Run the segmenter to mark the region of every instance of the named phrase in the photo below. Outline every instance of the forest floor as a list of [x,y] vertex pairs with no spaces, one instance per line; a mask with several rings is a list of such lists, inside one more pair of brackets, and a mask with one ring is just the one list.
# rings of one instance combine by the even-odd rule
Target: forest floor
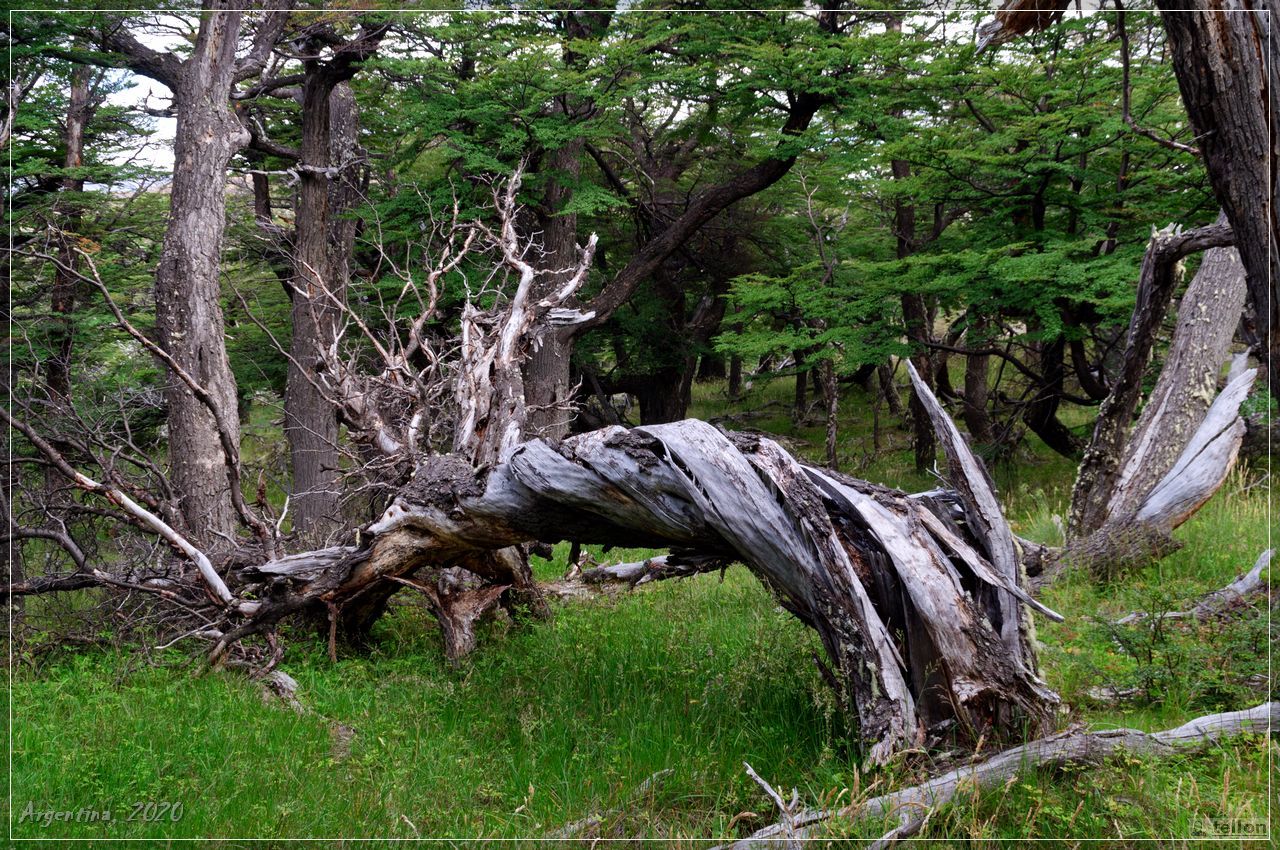
[[[745,835],[777,819],[772,803],[744,771],[744,761],[779,789],[796,788],[807,803],[842,804],[914,783],[941,769],[928,754],[910,755],[882,770],[862,771],[847,723],[812,661],[819,642],[742,568],[730,568],[724,576],[705,575],[591,600],[555,604],[555,619],[525,625],[495,620],[485,627],[477,654],[455,669],[444,664],[434,623],[417,598],[402,593],[368,652],[342,651],[334,664],[321,641],[301,630],[289,635],[283,669],[298,680],[303,712],[264,698],[261,687],[239,675],[203,672],[184,644],[145,656],[104,636],[101,648],[23,646],[16,653],[12,686],[12,835],[61,847],[60,838],[224,838],[211,846],[240,847],[252,838],[456,838],[547,837],[590,818],[577,838],[660,837],[674,846],[707,846],[699,839]],[[1149,619],[1128,627],[1110,625],[1127,612],[1174,610],[1247,570],[1267,543],[1265,472],[1241,466],[1205,509],[1176,533],[1183,549],[1110,587],[1070,574],[1043,596],[1068,621],[1057,625],[1037,618],[1044,675],[1065,701],[1060,727],[1167,729],[1202,714],[1257,705],[1271,691],[1266,601],[1212,624]],[[1134,839],[1202,836],[1177,846],[1221,846],[1211,839],[1265,830],[1276,742],[1256,737],[1232,740],[1201,754],[1161,760],[1121,757],[1087,769],[1027,773],[995,792],[962,794],[926,824],[930,846],[994,846],[1007,839],[1080,838],[1124,848]],[[992,468],[1008,513],[1020,535],[1055,544],[1075,468],[1032,441],[1033,447]],[[886,423],[879,454],[871,451],[871,410],[854,391],[842,407],[842,459],[851,474],[913,491],[935,485],[912,470],[907,433]],[[692,415],[706,418],[764,406],[767,415],[740,424],[788,437],[799,455],[819,458],[823,427],[795,428],[789,420],[790,381],[776,381],[731,410],[717,385],[698,385]],[[552,561],[534,560],[539,579],[562,575],[568,547],[560,545]],[[1089,691],[1105,686],[1133,692],[1121,704],[1098,703]],[[879,837],[886,824],[865,822],[848,827],[850,837]],[[80,809],[112,812],[112,821],[74,822]],[[600,560],[634,560],[648,551],[596,551]],[[71,822],[40,820],[55,810],[73,812]]]

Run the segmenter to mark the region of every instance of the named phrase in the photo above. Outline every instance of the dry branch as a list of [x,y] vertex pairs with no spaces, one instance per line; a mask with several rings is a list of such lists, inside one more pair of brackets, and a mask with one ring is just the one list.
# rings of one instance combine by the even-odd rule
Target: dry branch
[[[1225,611],[1253,594],[1264,591],[1268,585],[1262,578],[1263,571],[1267,569],[1273,554],[1274,550],[1268,549],[1262,553],[1249,571],[1239,576],[1229,585],[1205,595],[1189,610],[1164,612],[1156,616],[1161,620],[1193,618],[1201,620],[1207,620]],[[1115,621],[1115,625],[1128,625],[1147,619],[1149,615],[1145,612],[1134,612]]]
[[920,785],[896,791],[837,810],[808,810],[791,816],[784,822],[761,829],[748,837],[723,845],[715,850],[745,850],[749,848],[785,847],[799,839],[810,838],[837,822],[872,821],[898,821],[890,834],[894,840],[916,833],[927,817],[952,800],[961,790],[994,788],[1027,770],[1071,764],[1095,764],[1116,753],[1123,752],[1160,757],[1202,750],[1224,738],[1244,734],[1268,734],[1280,721],[1280,702],[1268,702],[1246,710],[1200,717],[1174,729],[1152,733],[1131,729],[1116,729],[1093,732],[1067,731],[1005,751],[987,760],[958,768]]

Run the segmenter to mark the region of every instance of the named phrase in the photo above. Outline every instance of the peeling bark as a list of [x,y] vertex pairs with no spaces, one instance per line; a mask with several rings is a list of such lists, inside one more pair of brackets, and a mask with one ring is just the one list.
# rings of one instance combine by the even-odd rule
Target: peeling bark
[[[778,596],[780,603],[817,632],[857,713],[870,758],[882,762],[895,751],[918,744],[925,728],[939,730],[955,722],[961,736],[999,735],[1046,725],[1056,698],[1036,676],[1017,572],[1016,551],[987,484],[968,480],[961,492],[965,521],[910,497],[800,464],[773,441],[724,434],[706,423],[691,421],[628,430],[611,428],[569,438],[555,446],[537,440],[510,446],[494,467],[479,471],[458,457],[428,458],[382,519],[367,530],[371,540],[362,547],[331,550],[252,570],[247,580],[267,574],[292,576],[289,599],[263,611],[260,619],[319,600],[338,606],[376,583],[421,569],[475,568],[476,559],[532,539],[676,548],[700,555],[688,565],[740,560]],[[947,449],[962,452],[955,465],[958,475],[974,475],[973,459],[962,444],[948,440]],[[467,619],[493,600],[488,595],[458,601]],[[446,632],[446,639],[458,648],[469,639]]]

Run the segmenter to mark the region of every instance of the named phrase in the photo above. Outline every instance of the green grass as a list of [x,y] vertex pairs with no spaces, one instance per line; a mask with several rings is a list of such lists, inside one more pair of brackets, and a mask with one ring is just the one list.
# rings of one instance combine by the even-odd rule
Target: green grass
[[[374,649],[329,661],[322,643],[306,632],[290,633],[283,668],[299,681],[305,715],[263,698],[259,686],[236,674],[206,673],[176,648],[145,664],[126,650],[74,650],[19,663],[13,686],[14,835],[27,839],[81,838],[536,837],[591,816],[602,820],[587,836],[667,838],[673,845],[700,846],[692,838],[745,834],[775,819],[771,803],[743,771],[744,760],[781,789],[797,788],[806,802],[848,802],[918,781],[939,768],[919,753],[880,771],[860,771],[857,747],[811,659],[819,643],[744,570],[737,568],[618,596],[556,606],[554,620],[528,624],[488,623],[476,654],[456,669],[443,664],[434,623],[415,597],[405,594],[378,627]],[[1044,674],[1071,707],[1061,723],[1166,729],[1198,714],[1258,703],[1268,640],[1262,607],[1220,626],[1149,625],[1118,632],[1105,624],[1130,610],[1165,610],[1226,583],[1252,563],[1266,537],[1266,494],[1245,471],[1235,475],[1205,510],[1176,534],[1186,544],[1179,552],[1114,585],[1100,588],[1083,576],[1069,576],[1048,591],[1046,602],[1069,617],[1065,624],[1037,622]],[[1114,839],[1202,835],[1232,820],[1265,818],[1269,741],[1242,738],[1200,755],[1161,760],[1121,758],[1086,772],[1031,773],[992,793],[963,794],[925,827],[930,846],[996,846],[996,839],[1034,836]],[[1014,525],[1028,537],[1054,542],[1072,470],[1035,446],[997,476]],[[909,489],[932,485],[910,471],[911,456],[897,442],[859,474]],[[115,822],[16,824],[29,800],[36,809],[112,809]],[[182,819],[150,823],[125,820],[134,801],[180,801]],[[1099,705],[1087,693],[1100,684],[1139,688],[1131,702]],[[782,422],[752,421],[814,443],[801,454],[821,451],[820,431],[793,430],[782,406]],[[881,823],[840,824],[840,835],[869,838],[885,831]],[[852,393],[844,411],[854,435],[869,415]],[[540,579],[562,573],[567,545],[549,562],[534,561]],[[712,388],[702,387],[699,411],[715,410]],[[644,550],[595,553],[613,560],[645,556]]]

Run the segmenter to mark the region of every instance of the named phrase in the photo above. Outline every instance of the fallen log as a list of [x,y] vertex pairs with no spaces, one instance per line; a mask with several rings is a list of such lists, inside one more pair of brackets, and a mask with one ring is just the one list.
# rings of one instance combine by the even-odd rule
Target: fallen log
[[1026,770],[1070,764],[1095,764],[1118,752],[1159,757],[1202,750],[1222,739],[1243,734],[1267,734],[1280,723],[1280,702],[1268,702],[1246,710],[1203,716],[1173,729],[1152,733],[1131,729],[1117,729],[1088,732],[1070,730],[1006,750],[987,760],[957,768],[920,785],[906,788],[838,809],[815,809],[786,814],[781,823],[770,825],[745,838],[721,845],[713,850],[738,850],[791,847],[800,840],[818,837],[821,830],[833,830],[836,824],[863,821],[896,821],[895,827],[880,840],[886,844],[916,833],[928,817],[952,800],[962,788],[984,789],[997,787]]
[[[985,481],[968,482],[958,499],[963,504],[964,521],[933,498],[920,499],[800,464],[772,440],[727,434],[697,420],[626,430],[618,427],[576,436],[555,445],[536,440],[513,447],[486,471],[450,455],[428,458],[379,522],[366,529],[362,547],[344,547],[293,559],[287,571],[279,563],[254,568],[253,574],[314,576],[319,561],[331,561],[316,577],[292,580],[288,594],[266,603],[254,621],[263,626],[283,612],[314,604],[340,606],[377,585],[429,566],[433,570],[465,565],[476,572],[479,557],[532,539],[679,549],[681,557],[613,570],[617,578],[639,582],[646,575],[693,571],[736,560],[746,565],[778,598],[783,606],[817,631],[853,706],[872,761],[884,762],[897,750],[917,745],[929,729],[956,727],[960,736],[1005,735],[1027,726],[1042,729],[1050,720],[1057,698],[1035,674],[1029,635],[1021,628],[1026,593],[995,565],[1013,549],[1007,526],[986,517],[982,531],[975,533],[969,515],[982,516],[980,500],[994,497]],[[1004,611],[1013,611],[1014,628],[1005,628]],[[969,460],[957,463],[957,469],[972,471]]]
[[[1259,557],[1251,569],[1246,573],[1239,576],[1229,585],[1205,595],[1190,610],[1162,612],[1156,616],[1161,620],[1194,618],[1200,620],[1207,620],[1220,614],[1252,595],[1267,590],[1267,583],[1262,580],[1262,572],[1267,569],[1274,551],[1268,548]],[[1114,621],[1116,625],[1130,625],[1146,619],[1151,615],[1145,612],[1134,612]]]

